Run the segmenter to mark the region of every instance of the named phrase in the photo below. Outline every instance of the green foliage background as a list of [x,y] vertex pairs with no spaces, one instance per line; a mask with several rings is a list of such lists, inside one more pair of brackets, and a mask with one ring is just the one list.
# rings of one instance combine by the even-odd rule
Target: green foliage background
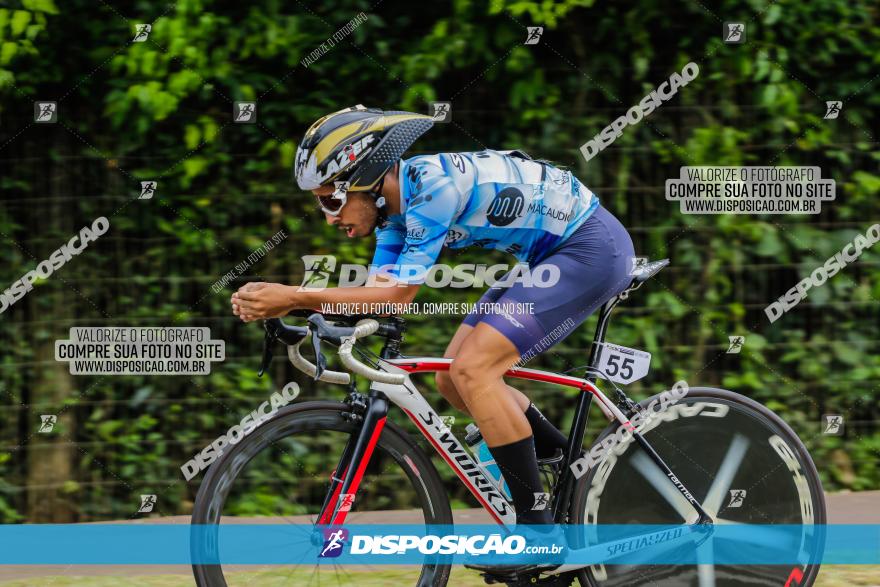
[[[255,378],[262,331],[230,316],[227,289],[216,294],[210,286],[281,228],[291,236],[240,279],[299,283],[302,254],[334,253],[349,263],[369,262],[372,241],[349,241],[323,223],[307,194],[298,192],[289,174],[297,140],[314,118],[354,103],[425,112],[431,100],[451,100],[454,123],[436,126],[411,153],[517,148],[570,167],[632,231],[638,253],[674,262],[619,311],[609,339],[653,352],[652,375],[632,388],[638,399],[666,388],[677,379],[729,388],[761,401],[782,415],[809,445],[828,489],[880,487],[878,416],[880,281],[877,250],[869,251],[771,326],[762,309],[880,218],[877,135],[880,47],[876,3],[861,0],[674,2],[660,0],[468,1],[425,3],[343,0],[331,3],[258,0],[254,3],[185,0],[170,5],[148,2],[23,0],[0,7],[0,247],[0,284],[11,284],[97,216],[110,217],[111,231],[0,316],[0,521],[83,521],[133,517],[142,493],[159,494],[158,514],[188,513],[197,485],[183,482],[179,465],[296,375],[278,355],[269,379]],[[226,341],[227,360],[206,377],[72,377],[53,359],[53,343],[74,326],[199,325]],[[663,197],[663,185],[683,165],[816,165],[837,182],[837,199],[816,216],[686,216]],[[698,78],[587,164],[577,150],[581,145],[691,60],[701,68]],[[411,354],[440,354],[459,321],[456,316],[414,316],[405,350]],[[592,330],[588,325],[534,364],[555,370],[584,364]],[[552,420],[567,424],[574,398],[555,389],[526,389]],[[307,68],[299,62],[361,11],[368,20]],[[60,121],[52,126],[32,123],[34,100],[57,100]],[[820,435],[820,417],[827,412],[845,414],[848,426],[842,438]],[[257,125],[233,124],[232,103],[243,99],[258,102]],[[417,301],[476,301],[481,291],[422,291]],[[746,22],[747,43],[729,46],[721,42],[723,21]],[[469,251],[443,257],[450,262],[493,262],[504,257]],[[40,414],[61,414],[55,435],[36,435]],[[300,378],[305,397],[341,397],[341,389],[315,387]],[[137,201],[141,180],[159,180],[156,198]],[[823,120],[826,99],[845,102],[839,120]],[[526,26],[545,26],[539,45],[525,46]],[[742,354],[725,354],[731,334],[747,336]],[[136,23],[153,23],[147,42],[132,43]],[[471,503],[450,480],[457,503]]]

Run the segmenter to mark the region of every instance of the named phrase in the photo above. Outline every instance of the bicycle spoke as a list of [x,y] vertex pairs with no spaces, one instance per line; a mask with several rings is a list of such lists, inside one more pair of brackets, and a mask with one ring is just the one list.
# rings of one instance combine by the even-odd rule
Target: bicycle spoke
[[[632,457],[632,461],[635,470],[639,472],[679,515],[684,522],[691,523],[697,519],[698,515],[694,509],[672,482],[663,472],[658,465],[651,460],[645,453],[640,452]],[[694,519],[689,521],[690,517]]]
[[705,511],[714,517],[720,509],[724,498],[727,493],[747,451],[750,443],[744,436],[737,433],[734,437],[720,466],[713,482],[702,505]]
[[[697,564],[698,580],[699,587],[715,587],[715,567],[714,563]],[[714,560],[714,549],[712,540],[710,539],[702,543],[697,549],[697,554],[698,560]]]

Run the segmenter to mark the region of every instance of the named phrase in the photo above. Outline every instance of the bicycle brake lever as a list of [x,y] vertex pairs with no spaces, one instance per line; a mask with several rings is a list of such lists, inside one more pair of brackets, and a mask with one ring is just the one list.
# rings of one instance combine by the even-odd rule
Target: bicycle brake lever
[[320,348],[321,344],[321,339],[317,332],[312,335],[312,344],[316,359],[315,362],[316,370],[314,380],[318,381],[323,373],[326,369],[326,359],[322,353]]
[[274,333],[267,327],[263,345],[263,350],[261,364],[258,373],[258,377],[262,377],[271,362],[272,356],[272,344],[275,339]]

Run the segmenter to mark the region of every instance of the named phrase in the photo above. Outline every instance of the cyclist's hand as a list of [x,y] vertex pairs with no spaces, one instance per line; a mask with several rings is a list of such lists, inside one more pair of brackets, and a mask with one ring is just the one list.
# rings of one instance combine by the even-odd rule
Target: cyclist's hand
[[238,292],[247,291],[255,291],[263,288],[271,284],[267,282],[249,282],[239,288]]
[[259,319],[264,319],[284,316],[294,307],[293,300],[295,288],[279,284],[262,284],[262,287],[246,290],[246,285],[233,295],[233,306],[237,305],[241,319],[247,322]]
[[256,318],[247,316],[241,312],[240,302],[238,298],[239,292],[250,291],[255,291],[261,289],[269,284],[266,282],[249,282],[244,285],[236,292],[231,295],[231,302],[233,314],[240,317],[244,322],[248,322],[258,319]]

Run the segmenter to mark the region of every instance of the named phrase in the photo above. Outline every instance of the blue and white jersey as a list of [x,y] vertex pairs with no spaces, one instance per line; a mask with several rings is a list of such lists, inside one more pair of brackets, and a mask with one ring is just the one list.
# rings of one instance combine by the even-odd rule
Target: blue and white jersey
[[569,237],[599,206],[598,198],[572,175],[551,165],[492,150],[471,153],[444,153],[414,157],[401,162],[399,177],[401,196],[401,213],[390,217],[387,224],[376,231],[377,243],[371,269],[410,283],[421,283],[444,247],[455,249],[471,246],[502,250],[531,265],[540,262]]

